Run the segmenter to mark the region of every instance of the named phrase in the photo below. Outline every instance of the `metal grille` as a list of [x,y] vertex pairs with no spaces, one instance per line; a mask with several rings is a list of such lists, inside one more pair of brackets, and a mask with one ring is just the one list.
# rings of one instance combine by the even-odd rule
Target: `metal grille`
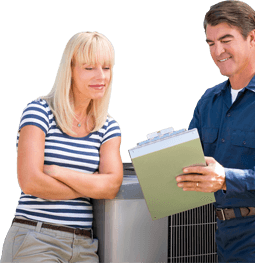
[[203,263],[218,262],[216,251],[215,237],[216,225],[216,218],[214,209],[212,204],[203,206],[189,210],[175,215],[169,216],[169,249],[168,253],[169,257],[168,262],[171,263],[179,263],[186,262]]

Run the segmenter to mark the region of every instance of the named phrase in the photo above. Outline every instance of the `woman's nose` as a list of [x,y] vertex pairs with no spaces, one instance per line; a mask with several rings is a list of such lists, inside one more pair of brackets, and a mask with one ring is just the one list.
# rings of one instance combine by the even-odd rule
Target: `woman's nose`
[[96,72],[96,77],[99,79],[104,79],[105,78],[105,74],[103,68],[100,66],[98,66]]

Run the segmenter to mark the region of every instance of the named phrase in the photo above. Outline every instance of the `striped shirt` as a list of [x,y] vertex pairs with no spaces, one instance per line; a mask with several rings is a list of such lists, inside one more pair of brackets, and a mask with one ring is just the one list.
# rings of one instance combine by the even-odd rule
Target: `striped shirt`
[[[108,140],[117,136],[121,136],[120,129],[116,121],[112,117],[107,117],[106,121],[102,128],[84,137],[79,138],[70,136],[64,133],[56,124],[55,118],[45,100],[39,99],[28,104],[23,113],[21,119],[19,129],[27,125],[34,125],[42,129],[45,135],[44,165],[57,165],[81,172],[92,174],[98,170],[100,159],[99,154],[100,146]],[[91,228],[93,219],[92,206],[90,198],[79,198],[71,200],[64,200],[60,201],[50,200],[46,200],[22,193],[16,211],[15,216],[22,216],[29,219],[50,223],[65,225],[78,228]],[[18,131],[17,142],[18,149],[19,136]]]

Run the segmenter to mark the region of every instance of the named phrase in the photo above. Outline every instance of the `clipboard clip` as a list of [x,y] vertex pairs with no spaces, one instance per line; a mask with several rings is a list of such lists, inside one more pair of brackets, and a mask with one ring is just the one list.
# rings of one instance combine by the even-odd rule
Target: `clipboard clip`
[[155,132],[148,134],[147,137],[148,140],[155,139],[153,138],[159,137],[159,138],[166,134],[170,134],[169,135],[174,132],[174,130],[171,126],[170,128],[165,129]]

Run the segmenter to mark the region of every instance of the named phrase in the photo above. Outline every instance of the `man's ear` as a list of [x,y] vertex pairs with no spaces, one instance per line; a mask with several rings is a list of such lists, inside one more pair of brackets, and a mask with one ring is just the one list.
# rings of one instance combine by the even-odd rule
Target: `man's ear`
[[248,36],[250,39],[250,43],[252,47],[255,47],[255,29],[251,31]]

